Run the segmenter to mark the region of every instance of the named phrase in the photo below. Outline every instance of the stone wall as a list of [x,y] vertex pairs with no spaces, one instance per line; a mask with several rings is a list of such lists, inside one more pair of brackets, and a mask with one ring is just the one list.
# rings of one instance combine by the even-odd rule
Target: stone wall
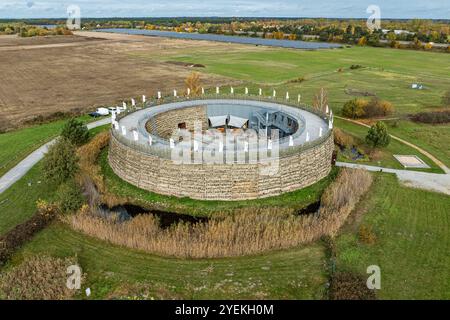
[[109,162],[113,170],[119,177],[132,184],[146,190],[161,194],[207,200],[236,200],[253,199],[274,196],[300,189],[313,184],[328,175],[331,169],[331,161],[333,149],[333,134],[321,144],[305,150],[298,154],[291,155],[280,159],[278,172],[273,175],[259,175],[264,164],[175,164],[170,160],[143,153],[124,145],[112,135],[109,156]]
[[174,131],[178,129],[178,124],[182,123],[186,123],[186,129],[190,131],[194,131],[194,121],[201,121],[202,125],[202,130],[206,130],[208,127],[208,120],[206,112],[206,106],[195,106],[193,107],[189,107],[178,109],[172,110],[158,114],[147,122],[146,127],[147,131],[155,135],[157,135],[163,138],[168,139],[171,137]]

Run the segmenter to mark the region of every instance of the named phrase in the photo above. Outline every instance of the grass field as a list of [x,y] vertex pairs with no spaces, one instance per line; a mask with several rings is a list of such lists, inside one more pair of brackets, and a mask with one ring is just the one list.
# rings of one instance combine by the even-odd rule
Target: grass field
[[150,295],[156,298],[217,299],[305,299],[322,298],[325,290],[326,275],[323,269],[325,257],[323,248],[318,244],[287,251],[276,252],[266,255],[228,259],[200,260],[188,260],[163,258],[107,244],[75,232],[60,224],[55,224],[42,232],[13,258],[11,265],[19,263],[24,257],[34,254],[43,254],[62,257],[77,255],[81,266],[87,274],[87,285],[92,291],[92,299],[106,298],[126,293],[128,288],[139,287],[147,287]]
[[[199,70],[214,76],[208,79],[243,80],[255,94],[260,86],[268,95],[274,87],[282,96],[287,89],[293,98],[299,91],[304,103],[311,103],[313,95],[321,85],[329,89],[330,105],[338,112],[343,103],[353,97],[345,94],[345,88],[371,92],[394,103],[396,110],[394,117],[438,107],[442,93],[450,87],[450,54],[358,47],[338,50],[306,51],[246,46],[243,51],[227,44],[199,46],[195,43],[158,40],[156,45],[117,41],[118,42],[71,51],[67,48],[54,50],[54,54],[72,55],[70,61],[87,60],[98,63],[92,56],[101,57],[108,50],[108,58],[96,66],[100,73],[93,77],[83,67],[75,75],[75,88],[67,88],[61,80],[52,79],[57,95],[44,98],[44,110],[53,110],[60,102],[62,109],[79,104],[81,98],[87,103],[110,102],[128,95],[139,95],[145,90],[153,90],[161,85],[160,77],[182,69],[182,75],[171,79],[165,86],[183,85],[183,79],[192,69],[159,64],[172,60],[204,64],[207,68]],[[164,258],[108,244],[73,231],[61,222],[55,222],[17,252],[3,271],[13,267],[31,255],[43,254],[61,257],[77,255],[80,264],[87,275],[87,286],[91,287],[93,299],[129,296],[144,292],[155,298],[242,299],[258,298],[287,299],[319,299],[325,297],[327,278],[325,247],[319,242],[306,246],[263,255],[229,259],[191,260]],[[424,299],[435,298],[450,299],[450,251],[449,196],[401,186],[393,175],[375,173],[376,179],[372,188],[337,239],[337,268],[365,275],[367,266],[375,264],[381,267],[382,287],[377,296],[388,299]],[[42,180],[41,167],[39,163],[0,197],[0,235],[34,215],[37,199],[52,199],[55,188]],[[166,210],[202,215],[248,206],[248,202],[206,202],[166,197],[146,192],[118,179],[107,164],[105,151],[100,159],[108,188],[116,194],[136,199],[145,205],[158,207],[163,200]],[[52,123],[0,135],[0,175],[41,144],[59,134],[63,121]],[[397,127],[389,125],[389,131],[425,149],[450,166],[450,125],[424,125],[402,120]],[[253,206],[284,206],[300,208],[318,199],[329,180],[325,180],[313,186],[284,196],[254,201]],[[437,172],[436,167],[428,158],[393,140],[380,160],[371,164],[401,168],[391,154],[417,154]],[[376,244],[362,244],[357,234],[359,225],[371,226],[377,237]],[[336,119],[336,125],[359,138],[364,138],[367,129]],[[0,85],[0,94],[21,103],[17,116],[35,102],[28,99],[19,102],[16,91],[11,93]],[[24,72],[31,64],[25,64],[5,79],[18,75],[17,80],[39,76],[43,71],[36,70],[31,74]],[[6,69],[16,59],[27,61],[23,56],[36,54],[24,52],[16,56],[8,53],[9,62],[1,61]],[[109,81],[93,86],[87,93],[82,89],[102,76]],[[424,83],[425,91],[409,89],[412,82]],[[125,58],[111,77],[111,66]],[[68,62],[59,60],[56,65],[64,71]],[[32,63],[43,63],[42,68],[50,68],[40,57]],[[363,69],[349,70],[351,64],[361,64]],[[299,77],[306,77],[303,83],[288,82]],[[159,72],[157,77],[147,84],[155,69]],[[22,93],[33,98],[35,88]],[[102,131],[104,127],[93,130],[92,134]],[[122,81],[126,73],[134,74]],[[53,76],[63,74],[55,69]],[[117,84],[128,84],[119,90]],[[14,82],[7,84],[22,88]],[[18,107],[12,103],[8,108]],[[74,98],[66,99],[71,93]]]
[[[438,53],[404,50],[396,50],[384,48],[353,47],[344,49],[309,51],[281,49],[259,48],[249,51],[224,53],[219,55],[215,53],[203,53],[199,51],[175,55],[171,59],[185,62],[205,64],[205,72],[237,78],[246,81],[252,93],[256,94],[259,87],[263,88],[265,95],[270,95],[274,87],[280,96],[284,96],[287,90],[295,100],[299,92],[302,96],[302,102],[311,105],[314,95],[321,86],[329,91],[330,108],[339,113],[344,103],[355,97],[346,93],[346,88],[374,94],[394,104],[395,112],[391,117],[404,117],[409,114],[430,110],[441,106],[441,97],[450,87],[450,55]],[[450,142],[450,125],[435,126],[419,124],[404,120],[399,122],[399,128],[392,129],[392,133],[417,144],[437,157],[450,166],[449,148]],[[411,90],[411,83],[423,83],[425,90]],[[358,64],[364,67],[352,71],[349,66]],[[290,81],[304,76],[305,81],[300,83]]]
[[[440,97],[450,86],[450,55],[437,53],[364,47],[354,47],[343,49],[308,51],[281,49],[258,48],[250,52],[236,52],[217,54],[205,54],[199,51],[195,51],[171,57],[175,60],[206,65],[205,71],[240,79],[245,81],[282,88],[288,90],[298,90],[302,93],[306,103],[311,103],[313,94],[322,86],[329,90],[330,104],[333,108],[339,109],[343,103],[351,97],[344,93],[344,88],[352,88],[371,92],[394,103],[399,113],[412,113],[428,107],[440,106]],[[410,90],[411,84],[418,82],[425,84],[426,90]],[[285,85],[287,81],[295,79],[303,76],[307,80],[300,84],[296,83]],[[353,71],[348,68],[355,63],[364,67]],[[343,72],[338,72],[338,68],[343,68]]]
[[[120,38],[102,40],[103,34],[95,32],[91,37],[44,37],[24,38],[17,37],[12,40],[10,36],[0,36],[0,75],[0,107],[3,115],[14,125],[38,115],[46,115],[58,111],[69,111],[75,109],[91,112],[95,107],[116,105],[125,99],[129,101],[130,97],[139,97],[143,94],[155,95],[158,90],[178,88],[184,87],[184,80],[191,71],[185,68],[172,64],[161,63],[159,60],[139,61],[128,56],[127,51],[141,50],[154,55],[164,54],[166,50],[180,45],[185,49],[199,44],[163,39],[141,38],[137,40]],[[205,75],[212,84],[226,82],[227,80],[219,76]],[[218,44],[203,43],[200,48],[218,47]],[[86,41],[93,38],[97,41]]]
[[357,227],[352,223],[337,241],[338,258],[337,263],[338,269],[349,269],[365,275],[368,265],[378,265],[381,269],[381,289],[378,293],[379,298],[390,299],[450,299],[450,233],[450,197],[445,195],[400,186],[394,175],[383,175],[378,177],[373,189],[367,196],[357,215],[360,224],[371,226],[378,239],[376,243],[372,245],[361,244],[356,235]]
[[[33,151],[53,138],[58,136],[63,126],[67,120],[60,120],[40,125],[37,125],[6,133],[0,135],[0,150],[2,151],[0,154],[0,176],[1,176]],[[87,115],[83,116],[77,118],[86,123],[93,121],[94,119]]]
[[[249,298],[299,299],[323,298],[327,276],[324,248],[320,242],[300,248],[256,256],[228,259],[186,260],[159,257],[109,244],[70,230],[66,225],[56,222],[37,236],[14,256],[7,268],[13,267],[30,255],[41,254],[63,257],[76,255],[87,276],[86,285],[92,289],[92,298],[122,297],[145,292],[156,298],[183,298],[216,299]],[[450,249],[448,216],[450,200],[448,196],[400,186],[394,175],[378,174],[371,192],[365,198],[337,239],[337,270],[350,270],[364,275],[368,265],[380,265],[382,274],[382,288],[378,293],[379,298],[411,299],[450,298],[450,285],[447,280],[450,274],[448,253]],[[356,233],[360,224],[372,226],[378,241],[373,245],[361,244]],[[25,214],[1,225],[1,233],[25,219]],[[17,188],[16,193],[20,193],[23,200],[32,206],[33,200],[28,190]],[[18,215],[20,208],[1,210],[1,221],[14,212]],[[45,196],[46,191],[38,187],[32,197]],[[33,209],[27,209],[32,214]]]
[[[416,150],[392,138],[390,144],[385,148],[379,149],[379,159],[368,161],[358,161],[358,163],[397,169],[405,169],[394,157],[393,154],[416,155],[429,165],[431,169],[419,169],[418,171],[441,173],[443,172],[434,162]],[[335,125],[354,137],[355,137],[360,141],[362,145],[365,145],[364,140],[367,134],[368,128],[354,124],[350,122],[335,118]],[[350,161],[340,158],[339,157],[338,161]],[[411,171],[415,169],[407,169]]]
[[[0,195],[0,234],[4,233],[31,217],[36,212],[36,201],[40,199],[49,200],[53,199],[56,188],[55,186],[47,183],[44,179],[42,173],[42,162],[38,162],[31,170],[24,175],[21,179]],[[91,136],[108,129],[110,125],[98,127],[90,131]],[[57,135],[59,132],[59,128],[56,132]]]

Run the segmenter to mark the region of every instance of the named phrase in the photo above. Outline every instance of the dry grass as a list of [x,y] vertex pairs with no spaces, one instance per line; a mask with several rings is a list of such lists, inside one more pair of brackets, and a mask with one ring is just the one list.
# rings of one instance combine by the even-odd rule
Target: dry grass
[[314,241],[326,235],[334,236],[343,224],[361,197],[370,187],[373,178],[368,172],[360,170],[343,169],[333,183],[326,189],[322,198],[322,206],[317,214],[306,216],[295,216],[291,214],[264,209],[258,212],[247,212],[243,210],[239,213],[219,218],[211,219],[208,223],[191,225],[182,223],[175,225],[168,229],[162,229],[154,215],[140,215],[127,222],[119,222],[114,219],[105,219],[100,217],[93,212],[84,210],[78,214],[62,218],[76,230],[112,243],[157,254],[187,258],[203,258],[237,256],[260,253],[266,251],[287,248]]
[[72,258],[63,259],[41,256],[36,256],[27,260],[17,267],[5,273],[0,276],[0,299],[23,300],[58,300],[69,299],[73,297],[77,290],[69,290],[66,285],[68,275],[66,273],[68,266],[77,264],[76,259]]
[[333,129],[334,139],[334,143],[343,148],[349,148],[355,145],[355,142],[352,136],[346,133],[340,129],[339,128],[335,128]]

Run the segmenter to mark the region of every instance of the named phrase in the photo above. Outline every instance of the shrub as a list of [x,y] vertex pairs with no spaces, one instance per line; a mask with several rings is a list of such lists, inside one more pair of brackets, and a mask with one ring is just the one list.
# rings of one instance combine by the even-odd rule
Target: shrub
[[327,104],[328,106],[328,93],[326,89],[322,88],[314,95],[313,102],[313,107],[316,109],[324,112],[326,109]]
[[354,64],[350,66],[351,71],[352,70],[354,70],[358,69],[363,68],[363,66],[358,64]]
[[193,72],[187,77],[185,81],[186,87],[190,89],[191,93],[191,94],[195,95],[199,94],[201,89],[200,78],[200,74],[196,72]]
[[441,124],[450,122],[450,111],[443,111],[439,112],[424,112],[413,115],[411,118],[413,121],[418,122],[433,124]]
[[334,128],[333,132],[334,134],[334,140],[335,144],[339,146],[339,147],[346,148],[352,147],[354,144],[354,140],[352,136],[348,134],[347,134],[340,129],[338,128]]
[[371,245],[376,243],[377,239],[377,238],[374,232],[373,231],[371,226],[366,225],[362,225],[359,229],[358,236],[360,242],[366,244]]
[[62,129],[61,136],[69,141],[73,144],[78,146],[83,144],[87,142],[89,138],[89,132],[87,126],[80,121],[74,118],[72,118],[67,121]]
[[44,177],[50,182],[54,183],[59,184],[74,176],[78,169],[78,159],[76,155],[76,149],[74,145],[68,140],[63,138],[59,138],[57,142],[50,147],[48,152],[45,156],[43,162],[43,169]]
[[363,117],[365,113],[364,112],[365,106],[367,105],[367,101],[363,99],[356,98],[345,103],[342,110],[342,114],[346,117],[356,119],[354,118],[359,118]]
[[393,105],[390,102],[376,98],[372,98],[369,102],[365,104],[364,109],[364,116],[369,118],[372,117],[386,116],[393,113],[394,109]]
[[390,137],[388,133],[386,125],[383,122],[379,121],[369,129],[368,133],[365,139],[368,144],[375,148],[376,147],[385,147],[389,145],[390,141]]
[[[443,106],[448,107],[450,107],[450,90],[447,90],[444,94],[442,98],[442,102]],[[449,47],[450,49],[450,46]]]
[[30,219],[23,223],[18,225],[4,235],[0,237],[0,265],[4,264],[15,250],[31,239],[35,234],[45,228],[53,219],[56,213],[56,208],[52,205],[50,205],[43,201],[37,201],[38,212],[33,215]]
[[0,280],[0,298],[14,300],[56,300],[71,299],[77,291],[67,288],[66,284],[68,275],[66,273],[68,267],[77,264],[76,258],[68,258],[64,259],[42,256],[35,256],[26,260],[18,266],[1,275]]
[[57,196],[57,200],[58,206],[61,212],[64,213],[76,212],[83,204],[85,200],[78,185],[77,185],[73,179],[69,179],[69,180],[59,186],[56,196]]
[[332,300],[375,300],[376,298],[375,291],[368,289],[364,278],[360,276],[350,272],[337,272],[332,275],[329,292],[329,298]]

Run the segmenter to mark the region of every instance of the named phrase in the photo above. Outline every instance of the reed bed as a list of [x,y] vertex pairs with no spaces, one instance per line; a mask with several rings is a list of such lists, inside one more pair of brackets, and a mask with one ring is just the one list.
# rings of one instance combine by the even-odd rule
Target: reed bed
[[213,218],[207,223],[190,224],[180,223],[165,229],[160,228],[158,220],[152,215],[139,215],[132,219],[121,223],[117,219],[100,217],[94,208],[85,208],[76,214],[61,218],[74,229],[111,243],[160,255],[184,258],[210,258],[238,256],[261,253],[266,251],[289,248],[314,241],[324,236],[334,236],[343,224],[360,199],[369,189],[372,182],[372,177],[367,171],[350,169],[342,169],[336,179],[325,191],[322,197],[320,210],[314,215],[296,216],[286,212],[280,212],[276,209],[242,210],[238,213],[231,215],[218,214],[219,218]]

